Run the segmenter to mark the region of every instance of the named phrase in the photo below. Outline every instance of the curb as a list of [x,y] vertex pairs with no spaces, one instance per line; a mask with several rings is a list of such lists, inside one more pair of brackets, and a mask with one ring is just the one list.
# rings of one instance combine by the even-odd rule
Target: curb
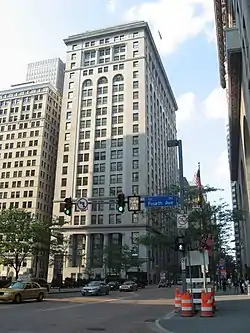
[[155,323],[154,323],[159,332],[166,333],[175,333],[171,331],[170,331],[163,327],[160,323],[161,320],[168,320],[172,318],[178,314],[176,313],[174,309],[173,311],[172,311],[163,317],[160,318],[155,321]]
[[78,290],[69,290],[67,291],[49,291],[48,295],[65,294],[72,293],[79,293],[82,291]]

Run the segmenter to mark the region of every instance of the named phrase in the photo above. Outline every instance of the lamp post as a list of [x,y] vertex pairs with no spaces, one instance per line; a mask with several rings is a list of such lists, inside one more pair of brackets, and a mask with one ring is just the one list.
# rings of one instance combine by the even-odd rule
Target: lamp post
[[[179,174],[179,182],[180,190],[179,188],[180,196],[180,205],[181,213],[184,213],[185,206],[184,205],[184,186],[183,167],[183,157],[182,144],[182,140],[178,140],[177,139],[173,140],[169,140],[167,141],[167,145],[169,148],[176,147],[178,148],[178,154]],[[182,269],[182,288],[183,292],[187,292],[186,273],[186,269]],[[182,251],[183,256],[182,260],[186,262],[186,253],[185,244],[184,246],[184,251]]]

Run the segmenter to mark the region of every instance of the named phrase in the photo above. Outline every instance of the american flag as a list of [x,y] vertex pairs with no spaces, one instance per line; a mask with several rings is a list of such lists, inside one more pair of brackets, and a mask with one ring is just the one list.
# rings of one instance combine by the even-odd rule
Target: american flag
[[201,189],[202,187],[201,181],[200,170],[200,163],[198,163],[198,168],[197,172],[194,176],[194,181],[197,188]]

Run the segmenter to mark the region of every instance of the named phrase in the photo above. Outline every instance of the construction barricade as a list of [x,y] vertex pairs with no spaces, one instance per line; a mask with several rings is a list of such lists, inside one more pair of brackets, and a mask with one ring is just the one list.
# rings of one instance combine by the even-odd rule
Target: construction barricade
[[182,294],[181,301],[181,316],[184,317],[192,317],[194,314],[193,306],[192,301],[192,297],[189,291],[187,292]]
[[217,309],[216,310],[215,297],[215,290],[213,287],[211,291],[212,297],[213,311],[214,313]]
[[201,298],[201,317],[213,317],[214,315],[214,297],[212,292],[208,292],[202,291]]
[[175,307],[175,312],[177,312],[181,310],[181,304],[182,294],[177,287],[175,290],[175,299],[174,303]]

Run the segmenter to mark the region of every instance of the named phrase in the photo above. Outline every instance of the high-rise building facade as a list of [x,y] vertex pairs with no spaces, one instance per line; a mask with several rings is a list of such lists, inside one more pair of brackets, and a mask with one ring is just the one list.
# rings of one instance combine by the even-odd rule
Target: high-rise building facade
[[[147,23],[143,21],[95,31],[91,31],[64,39],[67,46],[67,56],[60,132],[54,209],[53,213],[65,222],[63,231],[70,236],[70,243],[63,271],[64,277],[82,276],[89,261],[95,274],[104,275],[103,261],[94,259],[102,257],[104,247],[111,244],[124,244],[137,249],[139,258],[146,260],[140,270],[148,273],[148,279],[153,279],[159,269],[163,269],[161,259],[170,262],[171,258],[165,256],[163,249],[157,249],[154,253],[143,246],[136,247],[135,240],[139,237],[163,228],[167,229],[164,221],[151,221],[146,214],[133,214],[125,209],[125,214],[119,214],[115,203],[118,193],[123,192],[126,196],[134,194],[147,195],[163,194],[170,184],[176,183],[178,170],[176,148],[167,148],[167,140],[176,139],[176,116],[177,104]],[[87,198],[91,201],[86,212],[81,212],[76,209],[70,219],[63,214],[63,202],[66,197],[71,197],[76,200],[82,197]]]
[[26,78],[27,81],[33,81],[37,83],[45,82],[49,82],[62,94],[63,90],[65,65],[60,58],[52,58],[54,59],[49,59],[36,62],[28,64]]
[[[14,85],[8,90],[0,91],[0,205],[0,210],[7,209],[12,207],[25,209],[34,214],[40,219],[44,220],[51,219],[52,215],[54,189],[59,130],[61,107],[61,94],[49,83],[31,84]],[[37,268],[36,275],[46,276],[47,267],[41,262]],[[25,264],[24,270],[30,269],[31,260]],[[0,267],[1,275],[5,275],[6,267]]]
[[[241,258],[245,258],[245,252],[243,246],[242,247],[243,241],[244,233],[242,233],[242,226],[243,228],[242,222],[244,222],[237,219],[235,219],[234,221],[234,225],[235,245],[235,250],[237,266],[240,271],[242,263]],[[234,211],[238,211],[237,194],[237,183],[231,181],[231,190],[232,204],[232,208]],[[230,140],[229,129],[229,125],[227,125],[227,140],[228,154],[229,166],[231,162],[230,151]]]
[[218,49],[221,86],[227,90],[228,101],[229,119],[230,155],[230,170],[231,180],[234,184],[237,195],[237,201],[238,209],[242,211],[244,215],[240,228],[240,232],[242,241],[242,266],[246,273],[247,267],[250,269],[250,202],[250,137],[249,133],[250,121],[250,97],[249,93],[250,71],[250,56],[249,52],[250,34],[250,6],[249,1],[241,0],[214,0],[215,15]]

